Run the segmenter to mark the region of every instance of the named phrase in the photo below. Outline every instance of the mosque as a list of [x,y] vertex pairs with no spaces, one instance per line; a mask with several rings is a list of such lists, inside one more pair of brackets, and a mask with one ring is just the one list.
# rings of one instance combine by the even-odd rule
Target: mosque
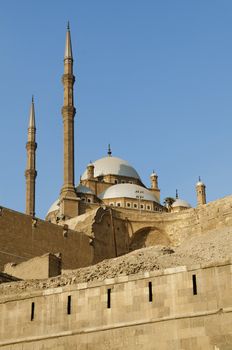
[[[64,63],[64,74],[62,78],[64,89],[64,104],[62,110],[64,139],[64,182],[59,197],[51,206],[46,216],[46,220],[55,223],[63,223],[71,218],[75,217],[90,211],[96,207],[107,206],[142,212],[177,212],[191,208],[190,204],[184,200],[178,198],[178,192],[175,199],[167,198],[163,206],[160,202],[160,190],[158,184],[158,175],[153,171],[150,177],[151,184],[149,189],[144,185],[137,171],[126,161],[117,157],[112,156],[110,145],[108,147],[108,152],[107,156],[88,164],[85,171],[81,176],[79,185],[75,187],[74,170],[74,123],[75,111],[73,94],[73,90],[75,79],[73,72],[73,58],[70,29],[68,24],[66,36]],[[35,118],[34,101],[32,100],[28,131],[27,154],[27,168],[25,173],[26,179],[26,213],[30,215],[34,216],[35,212],[35,182],[37,173],[35,168],[36,152],[36,135]],[[205,184],[199,179],[196,185],[197,199],[198,204],[206,204]]]

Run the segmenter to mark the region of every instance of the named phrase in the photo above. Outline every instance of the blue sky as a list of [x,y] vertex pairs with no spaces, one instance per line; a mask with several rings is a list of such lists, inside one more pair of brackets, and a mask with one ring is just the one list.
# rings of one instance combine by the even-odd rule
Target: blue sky
[[74,59],[75,82],[75,103],[77,111],[75,119],[76,184],[88,163],[106,155],[108,143],[111,143],[113,154],[127,160],[136,168],[145,184],[149,186],[149,176],[153,169],[158,173],[162,199],[167,196],[174,196],[177,187],[181,197],[196,205],[195,184],[200,174],[207,187],[207,197],[209,201],[231,194],[232,104],[232,4],[231,0],[85,0],[15,1],[1,2],[0,19],[0,40],[1,44],[0,67],[0,116],[1,120],[0,133],[0,204],[18,211],[25,211],[25,180],[26,152],[25,147],[31,95],[35,95],[38,146],[37,159],[36,214],[43,218],[52,203],[58,196],[62,183],[62,121],[61,112],[63,93],[61,78],[63,71],[63,60],[66,25],[70,19]]

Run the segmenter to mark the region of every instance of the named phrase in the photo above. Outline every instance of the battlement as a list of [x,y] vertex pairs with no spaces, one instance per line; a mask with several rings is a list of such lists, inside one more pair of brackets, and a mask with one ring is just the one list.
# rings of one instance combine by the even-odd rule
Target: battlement
[[62,349],[120,349],[137,349],[139,344],[141,349],[212,349],[227,344],[228,339],[232,340],[232,262],[228,261],[223,264],[173,268],[134,275],[117,277],[103,281],[70,285],[53,289],[39,290],[34,290],[2,296],[0,303],[1,325],[1,347],[13,349],[42,349],[45,345],[47,349],[54,349],[54,344]]

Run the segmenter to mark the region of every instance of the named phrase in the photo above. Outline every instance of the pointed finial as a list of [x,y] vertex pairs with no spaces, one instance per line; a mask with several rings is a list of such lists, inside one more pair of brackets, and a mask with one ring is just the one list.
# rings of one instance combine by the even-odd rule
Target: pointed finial
[[34,97],[32,94],[32,99],[30,111],[29,124],[28,128],[29,126],[29,128],[33,128],[37,127],[35,125],[35,116],[34,101]]
[[108,153],[107,151],[109,158],[112,154],[111,147],[109,143],[108,146]]
[[71,59],[73,58],[72,53],[71,36],[70,29],[70,25],[68,21],[67,28],[66,37],[65,52],[64,59],[68,59],[67,58]]
[[177,200],[179,196],[178,195],[178,190],[176,188],[176,198]]

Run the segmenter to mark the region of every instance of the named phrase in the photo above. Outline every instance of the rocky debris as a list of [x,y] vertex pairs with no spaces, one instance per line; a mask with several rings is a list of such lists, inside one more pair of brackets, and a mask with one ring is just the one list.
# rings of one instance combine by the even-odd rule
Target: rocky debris
[[18,293],[25,291],[36,290],[41,290],[49,288],[54,288],[62,286],[111,278],[118,276],[135,274],[141,272],[156,270],[179,266],[187,266],[199,264],[223,262],[232,258],[232,228],[220,230],[212,230],[207,233],[198,235],[184,241],[180,246],[175,248],[163,246],[156,246],[140,249],[116,258],[105,260],[95,265],[74,270],[64,270],[62,275],[44,280],[31,280],[0,284],[0,296]]

